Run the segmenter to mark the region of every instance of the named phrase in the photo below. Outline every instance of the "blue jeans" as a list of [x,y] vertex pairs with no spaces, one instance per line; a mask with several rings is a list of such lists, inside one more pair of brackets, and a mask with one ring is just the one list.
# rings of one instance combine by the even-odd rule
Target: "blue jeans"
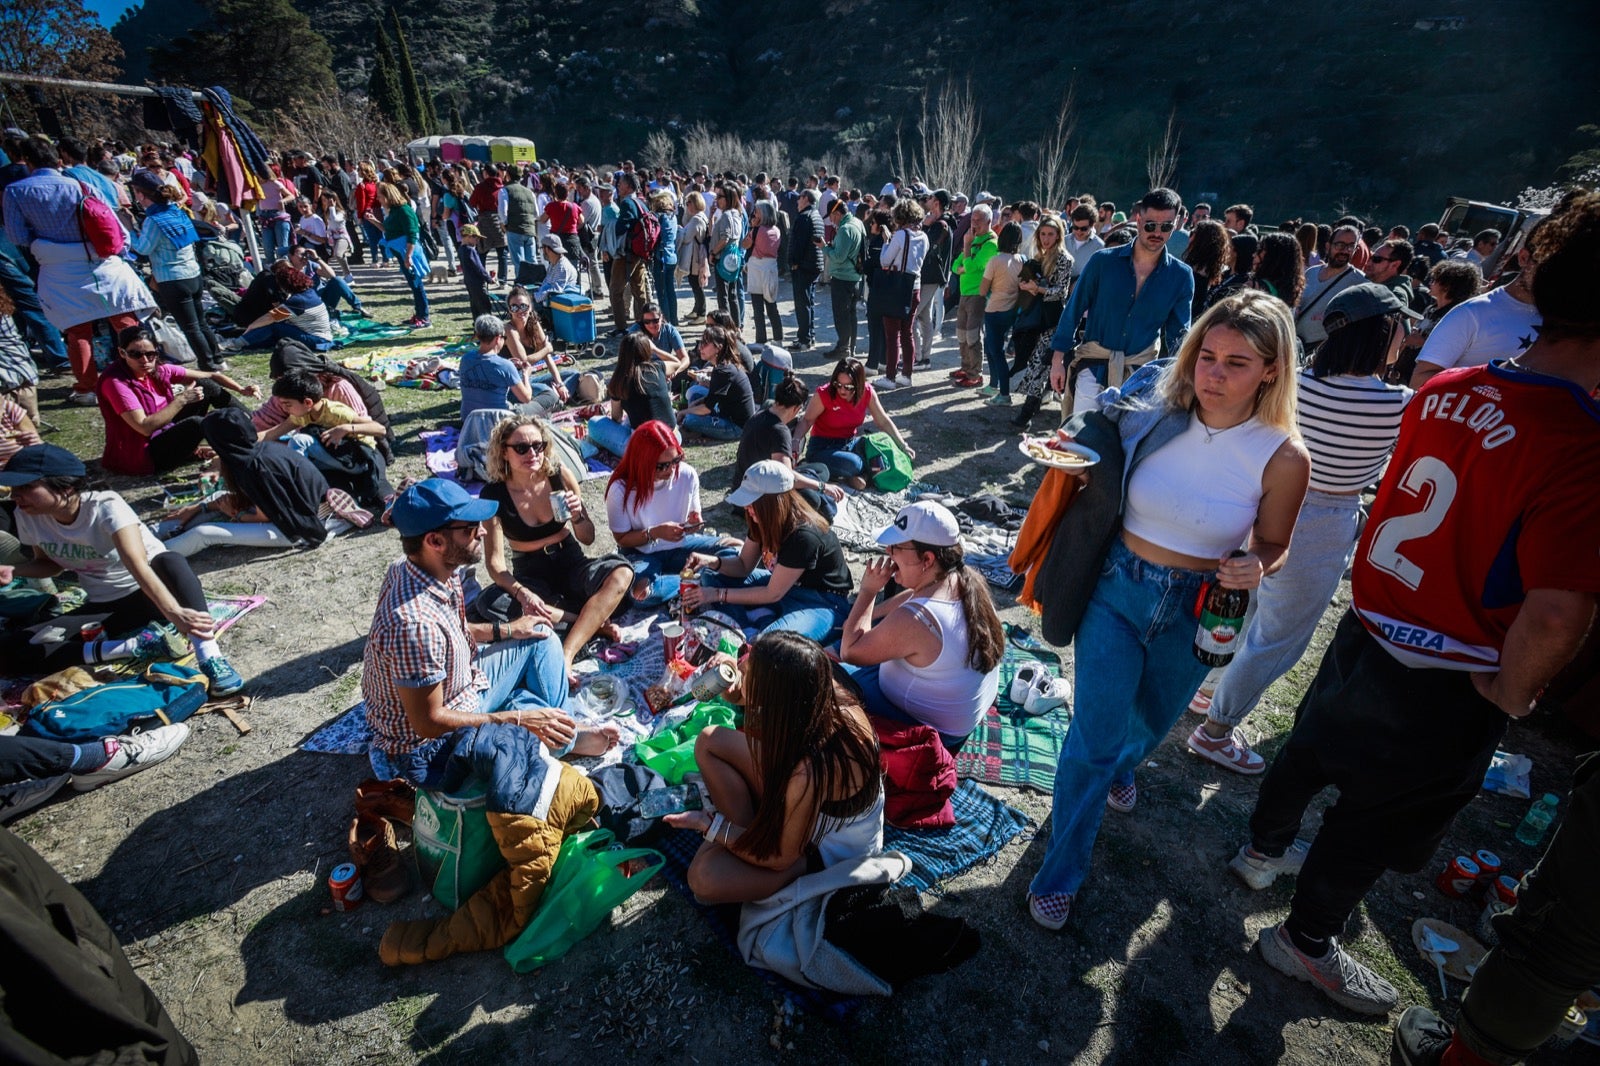
[[321,471],[348,474],[348,468],[335,459],[323,444],[316,432],[294,432],[286,434],[280,439],[283,443],[299,452]]
[[0,284],[11,298],[15,306],[14,316],[22,333],[39,345],[46,358],[45,368],[64,367],[69,363],[63,336],[44,316],[33,277],[27,270],[20,252],[0,233]]
[[[860,688],[866,710],[871,715],[891,721],[916,725],[927,724],[890,701],[882,690],[880,680],[880,666],[876,664],[863,667],[841,662],[840,666]],[[945,748],[953,754],[959,751],[968,737],[955,736],[935,730]]]
[[[687,413],[681,416],[681,424],[683,428],[715,439],[727,441],[739,440],[742,436],[742,428],[729,420],[714,414],[700,415]],[[709,391],[705,386],[693,385],[686,390],[685,397],[689,407],[701,402],[709,395]]]
[[1296,664],[1306,650],[1355,550],[1360,518],[1360,496],[1334,494],[1308,491],[1293,531],[1293,547],[1280,570],[1266,578],[1251,598],[1253,617],[1247,621],[1240,650],[1224,671],[1208,712],[1211,720],[1230,727],[1237,726],[1251,713],[1270,684]]
[[677,292],[675,279],[676,263],[654,262],[651,267],[658,303],[662,314],[667,323],[678,325],[678,313]]
[[382,247],[383,231],[381,226],[362,220],[361,227],[374,263],[387,265],[390,257],[388,250]]
[[333,348],[333,341],[313,334],[287,321],[268,324],[245,332],[240,338],[246,348],[271,348],[278,340],[287,338],[298,341],[315,351],[325,351]]
[[326,308],[331,312],[335,311],[342,298],[358,315],[364,315],[364,309],[345,279],[336,276],[319,282],[318,290]]
[[[503,710],[546,708],[566,709],[568,698],[566,666],[560,640],[553,635],[543,639],[509,640],[480,647],[477,661],[490,686],[481,695],[476,711],[485,714]],[[376,775],[382,780],[403,776],[391,758],[376,747],[370,747],[369,760]],[[570,746],[552,752],[558,759],[570,751]]]
[[[845,596],[804,588],[796,584],[777,603],[755,606],[714,604],[710,608],[731,615],[747,628],[760,628],[762,632],[791,631],[825,644],[836,639],[850,610],[851,600]],[[700,580],[704,588],[764,587],[772,580],[770,571],[759,568],[743,579],[725,577],[715,571],[701,571]],[[778,616],[770,620],[772,612]]]
[[[286,255],[289,249],[291,224],[288,218],[274,221],[264,221],[260,223],[261,249],[264,262],[256,265],[256,272],[268,269],[279,256]],[[381,228],[379,232],[381,238]]]
[[632,565],[636,579],[649,579],[649,586],[644,596],[633,601],[642,606],[655,606],[678,597],[681,582],[680,573],[692,552],[729,556],[737,555],[737,549],[719,546],[719,536],[711,534],[688,534],[671,549],[650,553],[629,549],[622,549],[622,553]]
[[[588,421],[588,433],[590,441],[598,447],[620,458],[633,431],[632,427],[624,422],[617,422],[606,416],[596,416]],[[573,387],[569,384],[569,390]]]
[[1006,359],[1004,345],[1006,337],[1017,317],[1017,309],[1001,312],[986,312],[984,316],[984,348],[991,375],[991,384],[1002,396],[1010,396],[1010,365]]
[[813,434],[809,439],[804,459],[809,463],[821,463],[827,467],[832,479],[845,479],[861,476],[865,469],[865,461],[859,453],[851,449],[852,439],[819,437]]
[[1208,669],[1191,653],[1197,624],[1194,613],[1198,592],[1211,573],[1159,566],[1139,558],[1119,540],[1112,545],[1076,636],[1074,718],[1059,760],[1054,785],[1051,846],[1029,889],[1036,894],[1074,893],[1085,879],[1110,785],[1130,771],[1159,744],[1183,712]]
[[524,264],[537,265],[540,260],[537,244],[538,236],[510,231],[506,231],[505,236],[513,267],[513,278],[517,268]]

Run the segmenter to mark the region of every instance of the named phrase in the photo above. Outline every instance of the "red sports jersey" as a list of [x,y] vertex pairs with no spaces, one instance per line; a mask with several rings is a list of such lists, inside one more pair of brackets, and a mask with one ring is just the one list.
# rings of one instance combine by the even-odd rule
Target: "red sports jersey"
[[1600,407],[1572,383],[1500,364],[1448,370],[1435,376],[1408,404],[1394,457],[1382,482],[1353,564],[1354,607],[1369,631],[1406,665],[1482,671],[1497,671],[1504,638],[1529,589],[1600,591]]

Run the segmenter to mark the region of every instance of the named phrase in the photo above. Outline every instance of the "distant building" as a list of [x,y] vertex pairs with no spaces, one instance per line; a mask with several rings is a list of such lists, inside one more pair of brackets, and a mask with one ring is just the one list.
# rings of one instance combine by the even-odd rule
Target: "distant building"
[[1414,29],[1423,31],[1442,30],[1464,30],[1467,21],[1465,16],[1436,16],[1419,18],[1414,25]]

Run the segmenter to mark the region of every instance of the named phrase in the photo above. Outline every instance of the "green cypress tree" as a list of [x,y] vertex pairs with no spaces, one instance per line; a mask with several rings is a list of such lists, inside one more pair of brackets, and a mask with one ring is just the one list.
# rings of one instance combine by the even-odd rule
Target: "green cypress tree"
[[408,43],[396,8],[391,5],[389,12],[393,26],[396,47],[397,71],[408,129],[413,132],[420,131],[426,133],[427,113],[423,95],[409,51]]
[[406,125],[405,109],[393,56],[388,37],[380,21],[377,27],[377,45],[375,61],[368,87],[369,98],[372,106],[384,117],[403,129]]
[[435,135],[440,133],[439,121],[434,94],[431,89],[431,85],[425,73],[420,79],[423,101],[426,113],[426,129],[423,131],[424,135]]
[[460,135],[464,134],[464,129],[461,115],[457,106],[453,102],[449,109],[449,117],[450,133],[454,135]]

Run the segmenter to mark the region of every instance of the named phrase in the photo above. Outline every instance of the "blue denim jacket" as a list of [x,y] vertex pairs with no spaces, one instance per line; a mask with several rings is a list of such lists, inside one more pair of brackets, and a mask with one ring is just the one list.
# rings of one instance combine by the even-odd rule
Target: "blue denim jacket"
[[1173,359],[1160,359],[1142,366],[1119,389],[1108,388],[1098,396],[1102,413],[1117,425],[1124,450],[1121,497],[1125,504],[1128,482],[1136,465],[1187,429],[1191,413],[1167,407],[1154,392],[1155,382]]
[[1132,264],[1133,244],[1101,250],[1090,257],[1075,285],[1052,340],[1052,351],[1069,352],[1079,320],[1089,314],[1084,339],[1101,345],[1111,351],[1132,354],[1147,350],[1160,335],[1164,354],[1173,355],[1190,325],[1195,281],[1190,267],[1166,252],[1138,292]]

